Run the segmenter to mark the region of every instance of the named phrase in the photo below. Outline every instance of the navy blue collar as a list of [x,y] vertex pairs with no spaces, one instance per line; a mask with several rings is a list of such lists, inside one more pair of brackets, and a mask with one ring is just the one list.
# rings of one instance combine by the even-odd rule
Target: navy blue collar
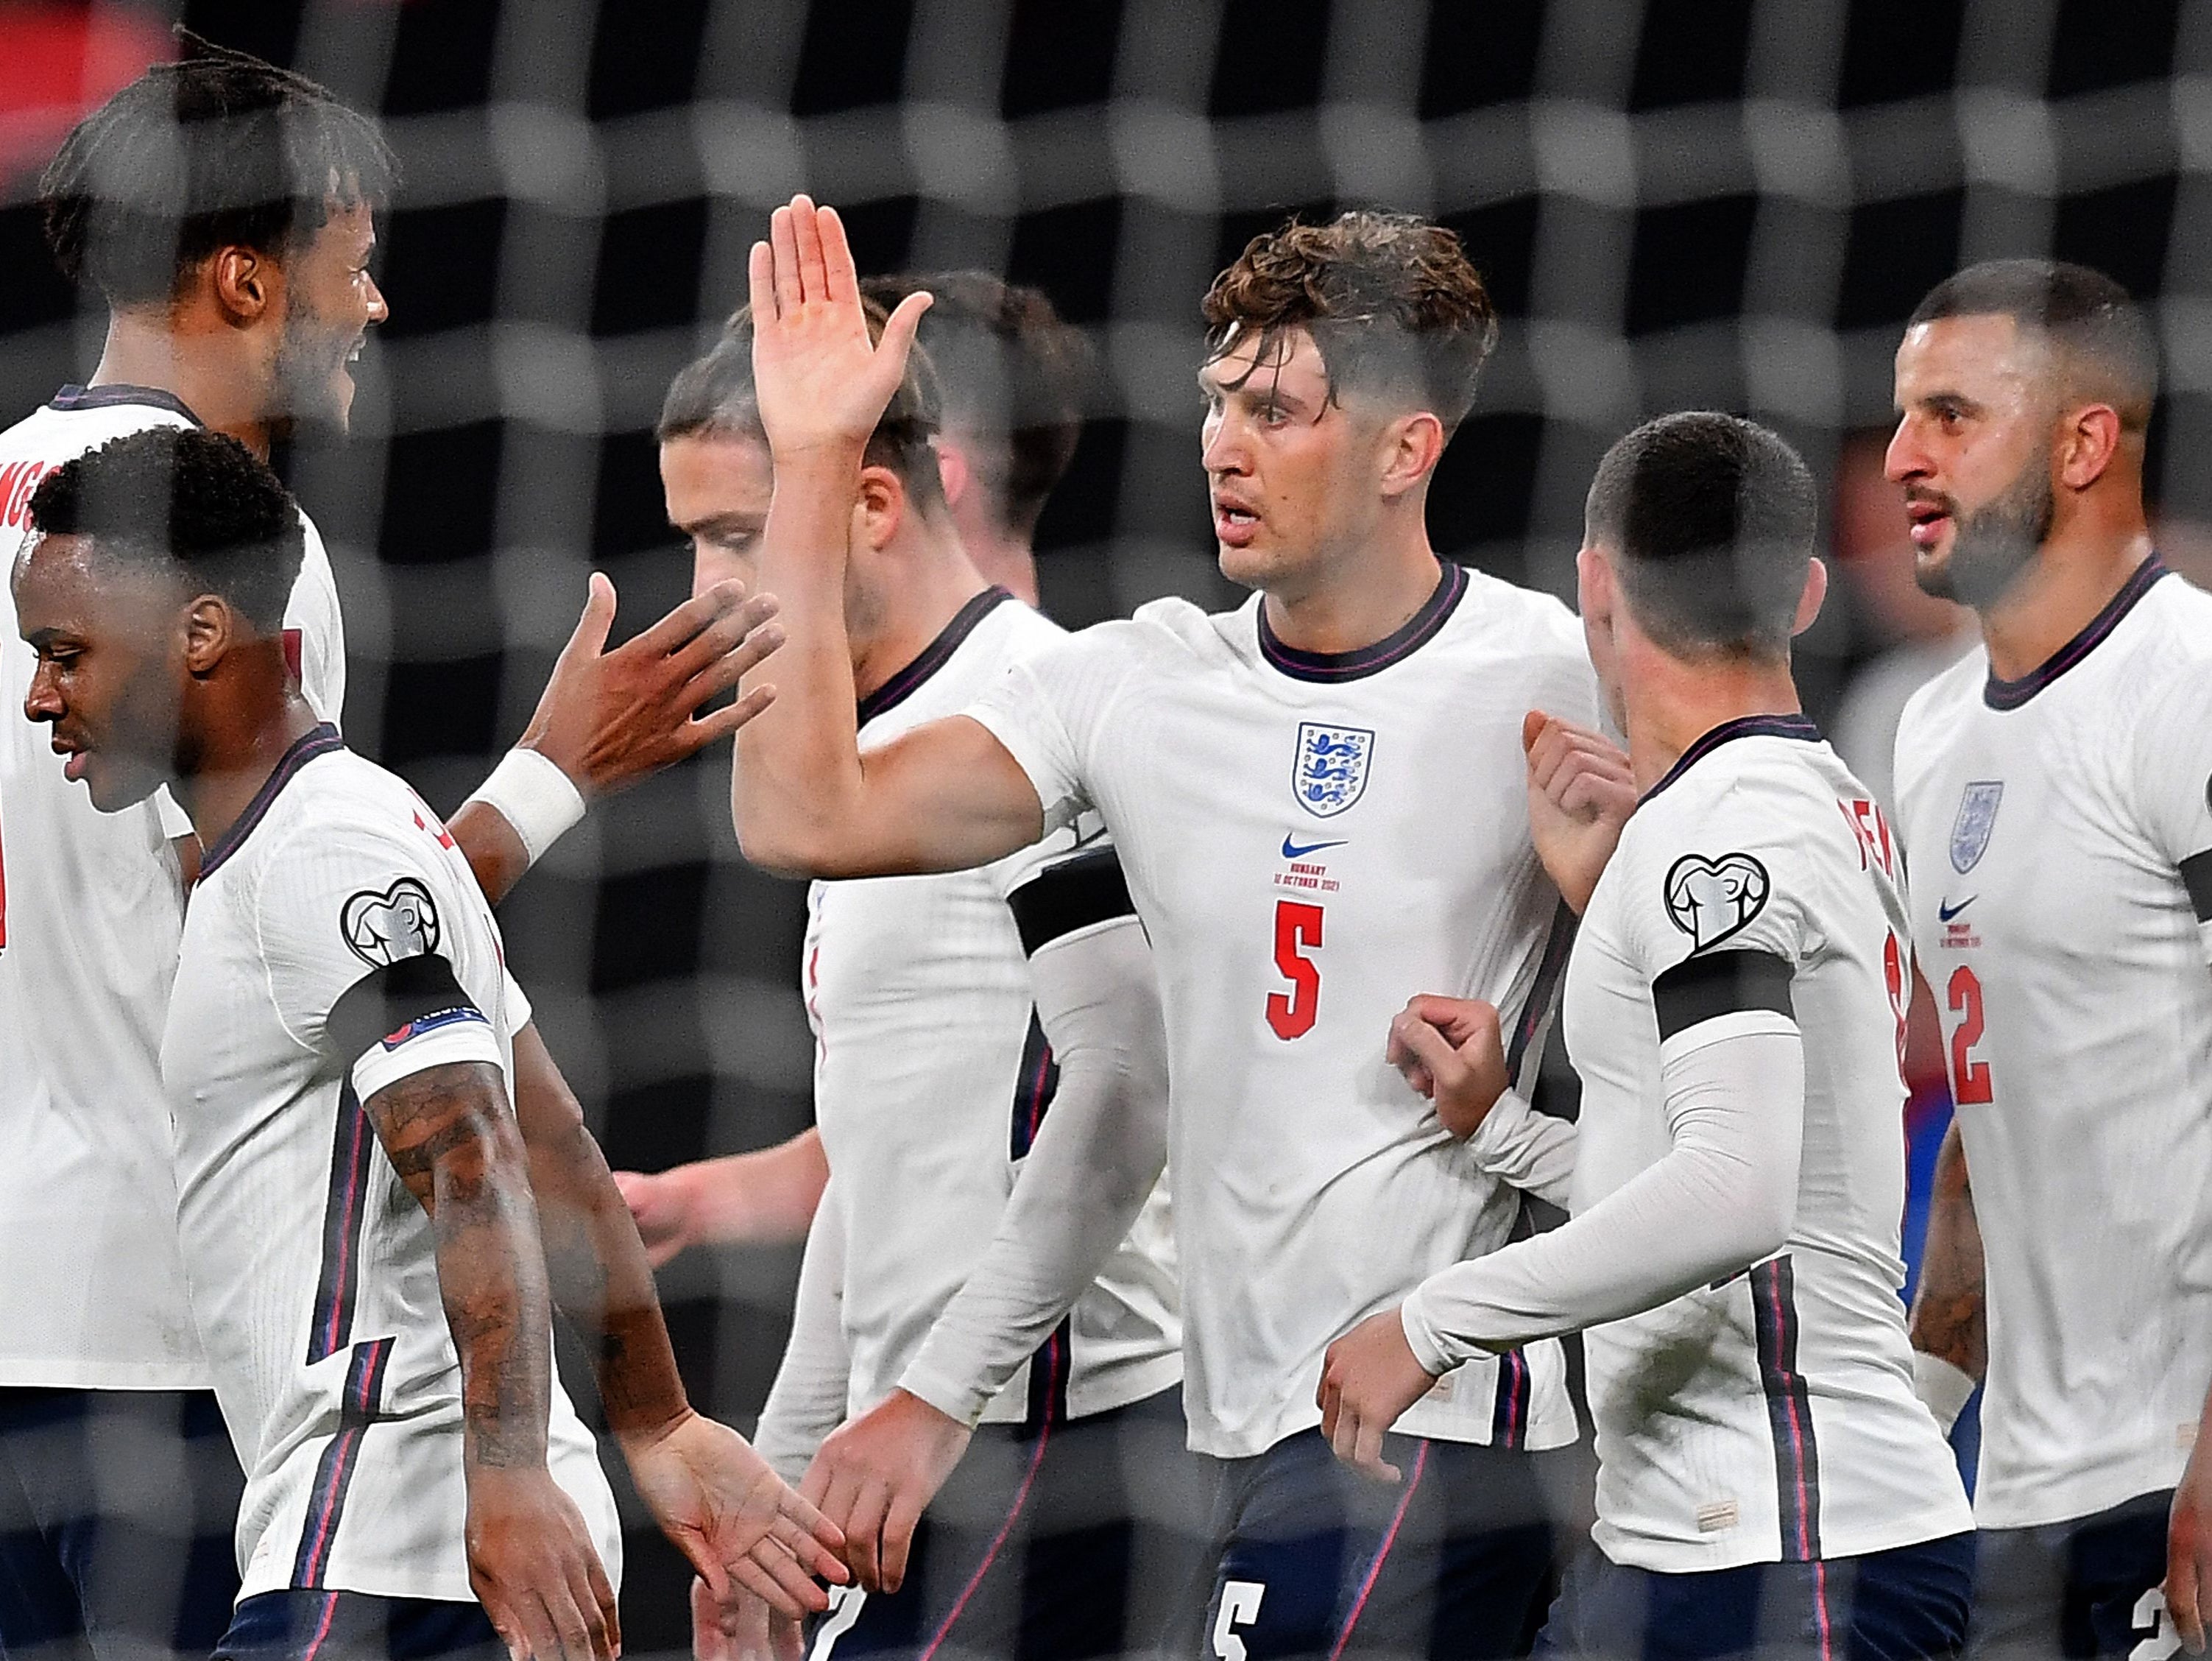
[[240,815],[204,851],[199,876],[203,881],[234,853],[270,809],[283,789],[307,762],[317,757],[344,748],[337,727],[325,721],[310,729],[289,746]]
[[2001,710],[2016,709],[2081,660],[2110,634],[2159,580],[2170,573],[2154,552],[2136,568],[2112,598],[2083,629],[2043,664],[2015,680],[2002,680],[1991,670],[1984,684],[1984,700],[1988,708]]
[[1279,641],[1268,624],[1264,599],[1259,610],[1259,640],[1262,655],[1270,665],[1286,676],[1310,682],[1341,683],[1376,673],[1406,658],[1439,633],[1468,589],[1469,580],[1465,568],[1452,561],[1442,561],[1443,575],[1431,595],[1407,622],[1382,639],[1365,647],[1345,653],[1316,653],[1291,647]]
[[1015,598],[1006,587],[994,586],[973,596],[916,657],[858,703],[858,721],[863,725],[907,699],[943,666],[991,611]]
[[161,389],[118,383],[89,387],[74,384],[63,386],[50,402],[51,409],[70,411],[134,405],[153,405],[179,415],[197,427],[205,426],[194,411],[173,394]]
[[1732,740],[1749,737],[1769,736],[1819,743],[1822,736],[1815,724],[1802,715],[1757,715],[1734,719],[1714,727],[1695,740],[1657,782],[1639,800],[1639,805],[1648,802],[1679,779],[1690,767],[1718,747]]

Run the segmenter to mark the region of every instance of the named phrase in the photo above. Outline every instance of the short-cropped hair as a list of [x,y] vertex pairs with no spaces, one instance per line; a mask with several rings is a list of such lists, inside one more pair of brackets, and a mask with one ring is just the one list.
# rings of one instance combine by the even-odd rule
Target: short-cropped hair
[[1073,459],[1099,376],[1095,355],[1083,332],[1063,319],[1045,293],[977,270],[869,277],[860,283],[864,295],[889,308],[918,289],[930,292],[933,302],[921,321],[919,338],[939,374],[945,423],[1001,452],[977,459],[1005,527],[1024,537],[1033,532],[1047,501]]
[[1298,327],[1312,336],[1329,378],[1332,397],[1348,388],[1431,412],[1452,432],[1472,408],[1480,369],[1497,341],[1497,308],[1455,232],[1418,216],[1364,210],[1346,212],[1325,224],[1291,222],[1252,240],[1237,259],[1218,276],[1202,302],[1212,359],[1258,336],[1262,362]]
[[[765,441],[752,363],[753,320],[750,306],[733,314],[712,348],[678,373],[669,387],[654,433],[659,443],[690,436],[729,435]],[[944,493],[933,441],[942,424],[942,403],[935,369],[919,344],[909,354],[906,371],[866,447],[865,463],[887,467],[899,477],[909,495],[926,504],[942,503]],[[872,338],[879,338],[888,314],[879,304],[863,300]]]
[[311,80],[179,30],[186,54],[178,61],[155,64],[76,124],[40,179],[40,197],[48,246],[65,277],[96,285],[114,306],[173,300],[191,271],[220,247],[244,245],[281,261],[294,241],[325,224],[331,204],[384,206],[396,181],[397,165],[375,123]]
[[82,537],[103,558],[162,569],[195,593],[218,594],[264,635],[278,633],[304,558],[304,526],[294,501],[271,471],[234,438],[198,429],[155,427],[123,436],[71,459],[42,478],[28,502],[30,516],[38,533]]
[[1670,654],[1690,660],[1718,655],[1786,655],[1814,546],[1817,514],[1814,485],[1803,460],[1781,436],[1752,422],[1721,412],[1692,411],[1664,416],[1635,428],[1605,453],[1589,494],[1586,514],[1589,539],[1613,551],[1632,613],[1644,631]]
[[1938,283],[1916,307],[1906,327],[1944,319],[1980,315],[2011,316],[2021,331],[2039,332],[2055,345],[2070,392],[2085,392],[2110,401],[2130,431],[2147,428],[2159,386],[2159,355],[2155,334],[2142,309],[2118,281],[2084,265],[2045,259],[1989,260],[1967,268]]

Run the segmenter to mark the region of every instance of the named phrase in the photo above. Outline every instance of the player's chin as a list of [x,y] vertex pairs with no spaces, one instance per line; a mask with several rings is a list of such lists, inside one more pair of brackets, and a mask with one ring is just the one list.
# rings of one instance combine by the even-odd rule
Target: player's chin
[[85,755],[81,776],[94,808],[104,813],[118,813],[146,801],[163,782],[155,771],[142,765],[88,752]]
[[1217,566],[1224,578],[1245,588],[1263,588],[1277,573],[1280,562],[1272,557],[1263,545],[1256,542],[1237,546],[1217,540]]

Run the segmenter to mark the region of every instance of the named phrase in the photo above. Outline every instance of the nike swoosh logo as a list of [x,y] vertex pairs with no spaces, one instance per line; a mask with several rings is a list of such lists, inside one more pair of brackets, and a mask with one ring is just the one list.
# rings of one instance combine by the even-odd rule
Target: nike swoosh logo
[[1348,839],[1319,842],[1301,845],[1294,843],[1290,834],[1286,833],[1281,847],[1282,856],[1288,860],[1297,860],[1322,849],[1347,844]]
[[1939,921],[1947,923],[1954,920],[1968,906],[1972,904],[1978,895],[1973,895],[1954,905],[1945,903],[1939,903],[1938,914]]

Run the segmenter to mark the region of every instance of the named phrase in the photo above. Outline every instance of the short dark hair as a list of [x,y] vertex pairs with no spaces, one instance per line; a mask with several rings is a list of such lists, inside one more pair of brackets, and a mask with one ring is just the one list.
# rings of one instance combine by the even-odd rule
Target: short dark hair
[[2159,384],[2159,355],[2156,337],[2142,309],[2119,282],[2084,265],[2045,259],[2012,259],[1982,262],[1944,279],[1923,299],[1908,320],[1907,328],[1942,319],[1978,315],[2009,315],[2021,330],[2037,330],[2052,341],[2069,362],[2075,383],[2108,396],[2127,429],[2141,430],[2148,425]]
[[1252,240],[1237,259],[1218,276],[1202,302],[1211,362],[1256,331],[1262,353],[1284,350],[1287,332],[1302,326],[1312,336],[1329,377],[1332,398],[1344,386],[1410,399],[1454,430],[1473,405],[1479,374],[1498,336],[1497,308],[1455,231],[1412,215],[1361,209],[1321,225],[1295,221]]
[[163,426],[129,434],[73,459],[42,478],[27,504],[33,525],[40,534],[82,536],[106,557],[168,568],[183,583],[223,598],[265,635],[278,632],[304,557],[304,526],[294,501],[270,470],[235,439],[201,429]]
[[1716,411],[1689,411],[1665,416],[1638,426],[1612,446],[1600,463],[1587,502],[1589,538],[1613,551],[1631,610],[1639,625],[1662,649],[1685,659],[1723,655],[1785,656],[1813,551],[1817,514],[1814,485],[1805,463],[1781,436],[1750,421]]
[[223,246],[245,246],[281,259],[293,239],[321,228],[330,204],[383,206],[396,180],[397,163],[373,120],[303,76],[178,30],[186,54],[178,61],[155,64],[77,124],[46,169],[40,187],[46,241],[59,268],[70,281],[89,280],[116,306],[173,299],[195,267]]
[[1032,533],[1048,497],[1072,462],[1099,375],[1095,354],[1083,332],[1064,320],[1044,292],[977,270],[872,277],[860,284],[865,295],[890,308],[916,290],[928,290],[934,301],[921,320],[919,338],[939,374],[946,424],[1004,448],[977,459],[1004,526],[1023,537]]
[[[733,314],[712,349],[678,373],[666,394],[654,435],[662,444],[685,436],[725,435],[767,441],[759,417],[752,362],[753,317],[749,306]],[[918,345],[910,352],[905,374],[868,441],[864,459],[868,465],[885,466],[898,475],[909,494],[927,504],[942,502],[942,483],[933,441],[940,428],[942,403],[936,374],[927,354]],[[880,305],[863,300],[872,338],[879,338],[888,314]]]

